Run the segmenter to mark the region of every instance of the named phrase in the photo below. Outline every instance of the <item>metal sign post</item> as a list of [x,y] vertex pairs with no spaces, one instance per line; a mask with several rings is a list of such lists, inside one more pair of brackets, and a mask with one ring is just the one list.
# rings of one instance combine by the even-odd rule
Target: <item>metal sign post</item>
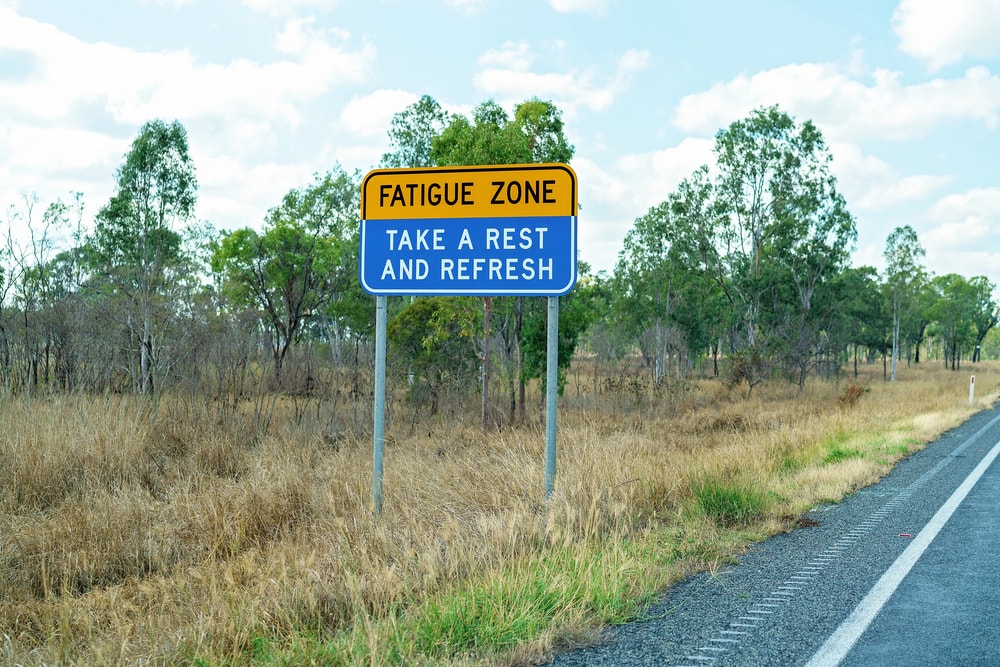
[[547,328],[546,402],[546,457],[545,480],[545,497],[548,501],[555,491],[556,461],[556,405],[558,389],[558,297],[548,297]]
[[374,511],[376,515],[381,513],[383,501],[382,496],[383,486],[385,389],[387,296],[376,296],[376,348],[375,367],[373,444],[373,483],[372,490]]
[[577,182],[575,172],[566,164],[509,165],[406,169],[379,169],[369,172],[362,181],[359,262],[359,281],[364,290],[377,297],[373,500],[375,514],[381,513],[384,449],[386,296],[393,295],[548,296],[548,320],[546,392],[546,499],[554,493],[556,457],[556,406],[558,383],[558,297],[571,291],[577,280]]

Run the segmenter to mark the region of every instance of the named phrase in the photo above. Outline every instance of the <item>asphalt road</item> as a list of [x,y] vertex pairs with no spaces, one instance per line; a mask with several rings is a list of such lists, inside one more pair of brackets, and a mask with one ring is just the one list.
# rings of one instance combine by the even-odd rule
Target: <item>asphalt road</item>
[[1000,411],[995,408],[980,413],[905,460],[877,484],[854,493],[839,504],[822,506],[809,515],[820,523],[755,544],[735,565],[713,575],[704,573],[690,577],[670,589],[641,621],[611,628],[601,645],[563,653],[550,663],[553,667],[667,665],[734,666],[783,665],[908,665],[1000,665],[1000,557],[1000,462],[992,461],[1000,452]]

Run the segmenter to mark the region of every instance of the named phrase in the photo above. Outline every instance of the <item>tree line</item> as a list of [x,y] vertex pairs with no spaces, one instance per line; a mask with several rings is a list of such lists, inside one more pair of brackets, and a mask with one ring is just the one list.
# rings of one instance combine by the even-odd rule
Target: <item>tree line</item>
[[[262,219],[225,232],[194,218],[199,185],[184,126],[155,119],[142,126],[116,173],[114,193],[87,225],[82,195],[45,204],[29,193],[8,207],[0,264],[0,380],[4,397],[45,392],[132,392],[153,397],[169,390],[199,392],[232,409],[252,399],[263,416],[278,395],[298,397],[345,391],[360,396],[370,392],[374,299],[361,290],[357,276],[360,172],[348,173],[338,165],[289,191]],[[895,379],[898,362],[917,363],[932,343],[950,369],[978,359],[999,315],[993,285],[984,276],[933,275],[922,265],[924,250],[911,226],[896,228],[886,241],[884,272],[848,265],[857,225],[830,171],[831,155],[817,126],[772,107],[758,109],[716,133],[713,163],[700,167],[633,223],[612,273],[594,273],[581,262],[577,287],[561,300],[559,342],[560,388],[573,357],[581,350],[607,371],[630,368],[653,388],[700,373],[721,376],[749,392],[762,381],[779,378],[803,385],[812,374],[835,376],[853,364],[882,362],[887,379]],[[412,409],[412,418],[480,397],[484,428],[525,419],[528,382],[545,380],[545,300],[520,297],[390,298],[389,348],[392,372]],[[414,167],[573,161],[558,107],[534,97],[516,106],[511,114],[490,99],[475,108],[470,117],[449,113],[426,95],[395,115],[388,130],[390,148],[379,167]]]

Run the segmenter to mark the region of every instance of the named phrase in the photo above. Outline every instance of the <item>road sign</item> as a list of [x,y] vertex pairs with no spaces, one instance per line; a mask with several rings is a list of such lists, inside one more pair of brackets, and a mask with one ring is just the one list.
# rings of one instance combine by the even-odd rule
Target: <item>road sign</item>
[[575,173],[565,164],[516,165],[373,170],[363,179],[362,188],[359,278],[363,289],[374,295],[485,295],[558,296],[571,291],[577,279],[577,183]]

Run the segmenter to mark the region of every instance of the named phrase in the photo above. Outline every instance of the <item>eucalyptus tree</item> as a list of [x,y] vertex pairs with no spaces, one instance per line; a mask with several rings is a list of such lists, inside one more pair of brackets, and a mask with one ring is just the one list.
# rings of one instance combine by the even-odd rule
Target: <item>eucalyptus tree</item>
[[900,350],[907,349],[908,353],[907,357],[917,364],[921,363],[921,350],[924,344],[928,329],[932,323],[929,314],[936,298],[936,294],[931,284],[929,275],[921,273],[914,286],[915,292],[901,316],[900,325]]
[[678,343],[679,334],[673,324],[672,316],[680,296],[680,285],[688,268],[682,265],[684,258],[677,252],[672,240],[676,235],[676,220],[671,214],[669,202],[663,202],[635,220],[635,227],[626,234],[615,270],[617,289],[621,308],[617,309],[618,319],[635,335],[647,365],[651,366],[654,383],[658,383],[666,374],[667,356],[670,348]]
[[972,361],[977,363],[980,359],[982,343],[988,334],[997,324],[1000,317],[1000,308],[993,296],[996,289],[995,285],[984,276],[975,276],[968,280],[973,290],[973,302],[971,310],[971,315],[975,331],[975,344]]
[[944,362],[946,369],[950,364],[951,370],[958,370],[960,363],[962,349],[971,346],[975,338],[974,311],[977,299],[976,287],[959,274],[948,274],[934,277],[931,281],[931,285],[937,297],[929,313],[932,320],[934,331],[941,338],[944,354]]
[[866,361],[873,361],[877,353],[884,357],[891,339],[891,319],[888,305],[881,287],[878,274],[875,268],[868,266],[844,269],[832,282],[832,291],[836,294],[837,314],[831,321],[830,335],[835,338],[839,347],[852,356],[854,377],[858,377],[858,363],[860,350],[866,350]]
[[[51,308],[52,281],[49,274],[49,263],[55,249],[56,237],[69,228],[72,207],[58,198],[47,206],[41,216],[36,215],[36,207],[41,203],[36,194],[23,194],[20,207],[11,207],[8,212],[8,234],[6,252],[11,261],[10,286],[14,305],[18,312],[21,386],[27,391],[50,378],[49,359],[51,348],[53,322]],[[13,231],[14,227],[18,227],[18,234]]]
[[120,324],[124,326],[131,351],[138,357],[139,367],[133,375],[133,388],[144,394],[152,394],[156,388],[155,378],[160,370],[157,365],[160,330],[174,311],[164,297],[180,275],[178,271],[183,264],[181,227],[190,222],[194,216],[198,187],[193,163],[189,151],[187,133],[181,122],[154,120],[143,125],[116,173],[116,192],[98,212],[93,232],[87,241],[90,268],[94,284],[120,303]]
[[[446,128],[432,140],[431,161],[438,166],[495,165],[546,162],[568,163],[575,152],[565,137],[561,111],[549,101],[533,98],[516,105],[512,119],[503,108],[493,100],[484,101],[474,109],[471,120],[461,115],[452,116]],[[523,342],[521,334],[524,317],[524,297],[514,297],[511,326],[503,328],[512,338],[517,355],[515,375],[518,379],[518,399],[510,401],[523,409],[524,404]],[[481,380],[483,396],[482,415],[484,429],[488,428],[488,400],[490,373],[490,355],[489,344],[494,299],[486,296],[483,300],[483,359]]]
[[11,282],[8,276],[9,272],[5,264],[7,257],[7,249],[6,244],[0,244],[0,379],[2,383],[5,397],[9,394],[11,386],[12,356],[10,332],[6,322],[6,303],[11,287]]
[[450,122],[450,116],[433,97],[424,94],[418,101],[393,116],[388,134],[391,151],[384,154],[381,161],[381,166],[389,168],[414,168],[434,166],[432,155],[432,143],[444,130]]
[[357,224],[359,188],[359,174],[349,175],[338,167],[327,174],[317,175],[313,184],[287,192],[280,204],[268,211],[263,231],[245,228],[229,232],[215,243],[210,265],[221,284],[221,289],[235,306],[259,313],[270,335],[270,345],[275,374],[280,380],[283,363],[290,348],[301,340],[310,318],[321,315],[331,318],[337,337],[356,310],[349,301],[360,297],[360,288],[356,289]]
[[773,308],[776,279],[795,294],[800,325],[804,326],[817,285],[842,269],[856,236],[856,228],[829,168],[832,158],[819,129],[809,120],[799,123],[776,107],[760,108],[716,134],[715,153],[719,175],[715,192],[725,215],[714,242],[723,267],[717,274],[721,284],[740,312],[747,348],[762,351],[774,338],[773,323],[765,321],[765,308]]
[[[684,284],[684,299],[678,303],[673,315],[674,320],[684,333],[687,349],[696,353],[711,347],[713,351],[713,374],[718,376],[718,356],[720,341],[726,338],[733,340],[735,316],[735,299],[731,291],[727,291],[727,282],[724,270],[725,263],[719,249],[718,238],[726,220],[725,204],[716,194],[717,185],[710,179],[708,168],[704,165],[680,182],[675,191],[668,196],[671,213],[678,221],[677,234],[673,241],[676,253],[684,258],[684,265],[688,270]],[[735,350],[731,343],[730,352]]]
[[[599,309],[604,302],[605,288],[597,277],[590,275],[589,266],[581,261],[579,265],[579,279],[573,291],[560,298],[557,355],[557,392],[562,395],[567,379],[567,372],[576,353],[577,348],[588,329],[602,314]],[[547,363],[547,313],[541,308],[529,310],[526,314],[520,336],[523,359],[522,377],[526,379],[539,379],[544,393]]]
[[831,289],[831,281],[846,268],[857,237],[855,222],[836,186],[835,178],[829,173],[830,154],[822,152],[822,140],[818,138],[820,155],[816,161],[802,165],[800,169],[813,171],[790,194],[777,202],[779,233],[775,234],[773,256],[775,262],[786,271],[794,290],[795,302],[788,310],[789,318],[786,336],[782,337],[787,349],[786,365],[798,374],[798,383],[801,389],[811,367],[835,359],[834,351],[830,346],[828,333],[835,325],[834,320],[840,308],[836,292]]
[[399,358],[405,363],[410,380],[408,399],[414,404],[414,420],[421,407],[427,405],[432,416],[437,416],[449,385],[463,385],[474,379],[478,363],[473,348],[466,343],[471,333],[471,324],[475,317],[475,311],[457,312],[447,297],[422,297],[416,299],[406,308],[394,317],[387,327],[387,336],[393,358]]
[[644,356],[652,367],[654,384],[659,382],[666,376],[668,355],[677,353],[678,367],[684,351],[700,352],[721,332],[717,324],[726,321],[715,312],[722,292],[714,281],[714,273],[718,268],[718,257],[709,241],[720,220],[712,199],[712,187],[707,178],[707,168],[702,168],[680,184],[677,190],[636,220],[634,228],[626,235],[615,271],[618,295],[617,318],[635,333]]
[[50,317],[48,339],[52,346],[54,380],[57,387],[67,391],[75,389],[82,384],[84,368],[91,366],[104,355],[88,353],[109,342],[96,324],[95,312],[90,308],[83,285],[85,254],[82,246],[77,245],[57,253],[48,262],[45,270],[48,281],[49,311]]
[[892,317],[891,371],[890,378],[895,381],[897,364],[899,357],[900,333],[901,322],[911,313],[926,276],[921,260],[925,253],[915,230],[909,224],[895,228],[888,236],[883,256],[886,263],[886,278],[885,283],[891,305]]

